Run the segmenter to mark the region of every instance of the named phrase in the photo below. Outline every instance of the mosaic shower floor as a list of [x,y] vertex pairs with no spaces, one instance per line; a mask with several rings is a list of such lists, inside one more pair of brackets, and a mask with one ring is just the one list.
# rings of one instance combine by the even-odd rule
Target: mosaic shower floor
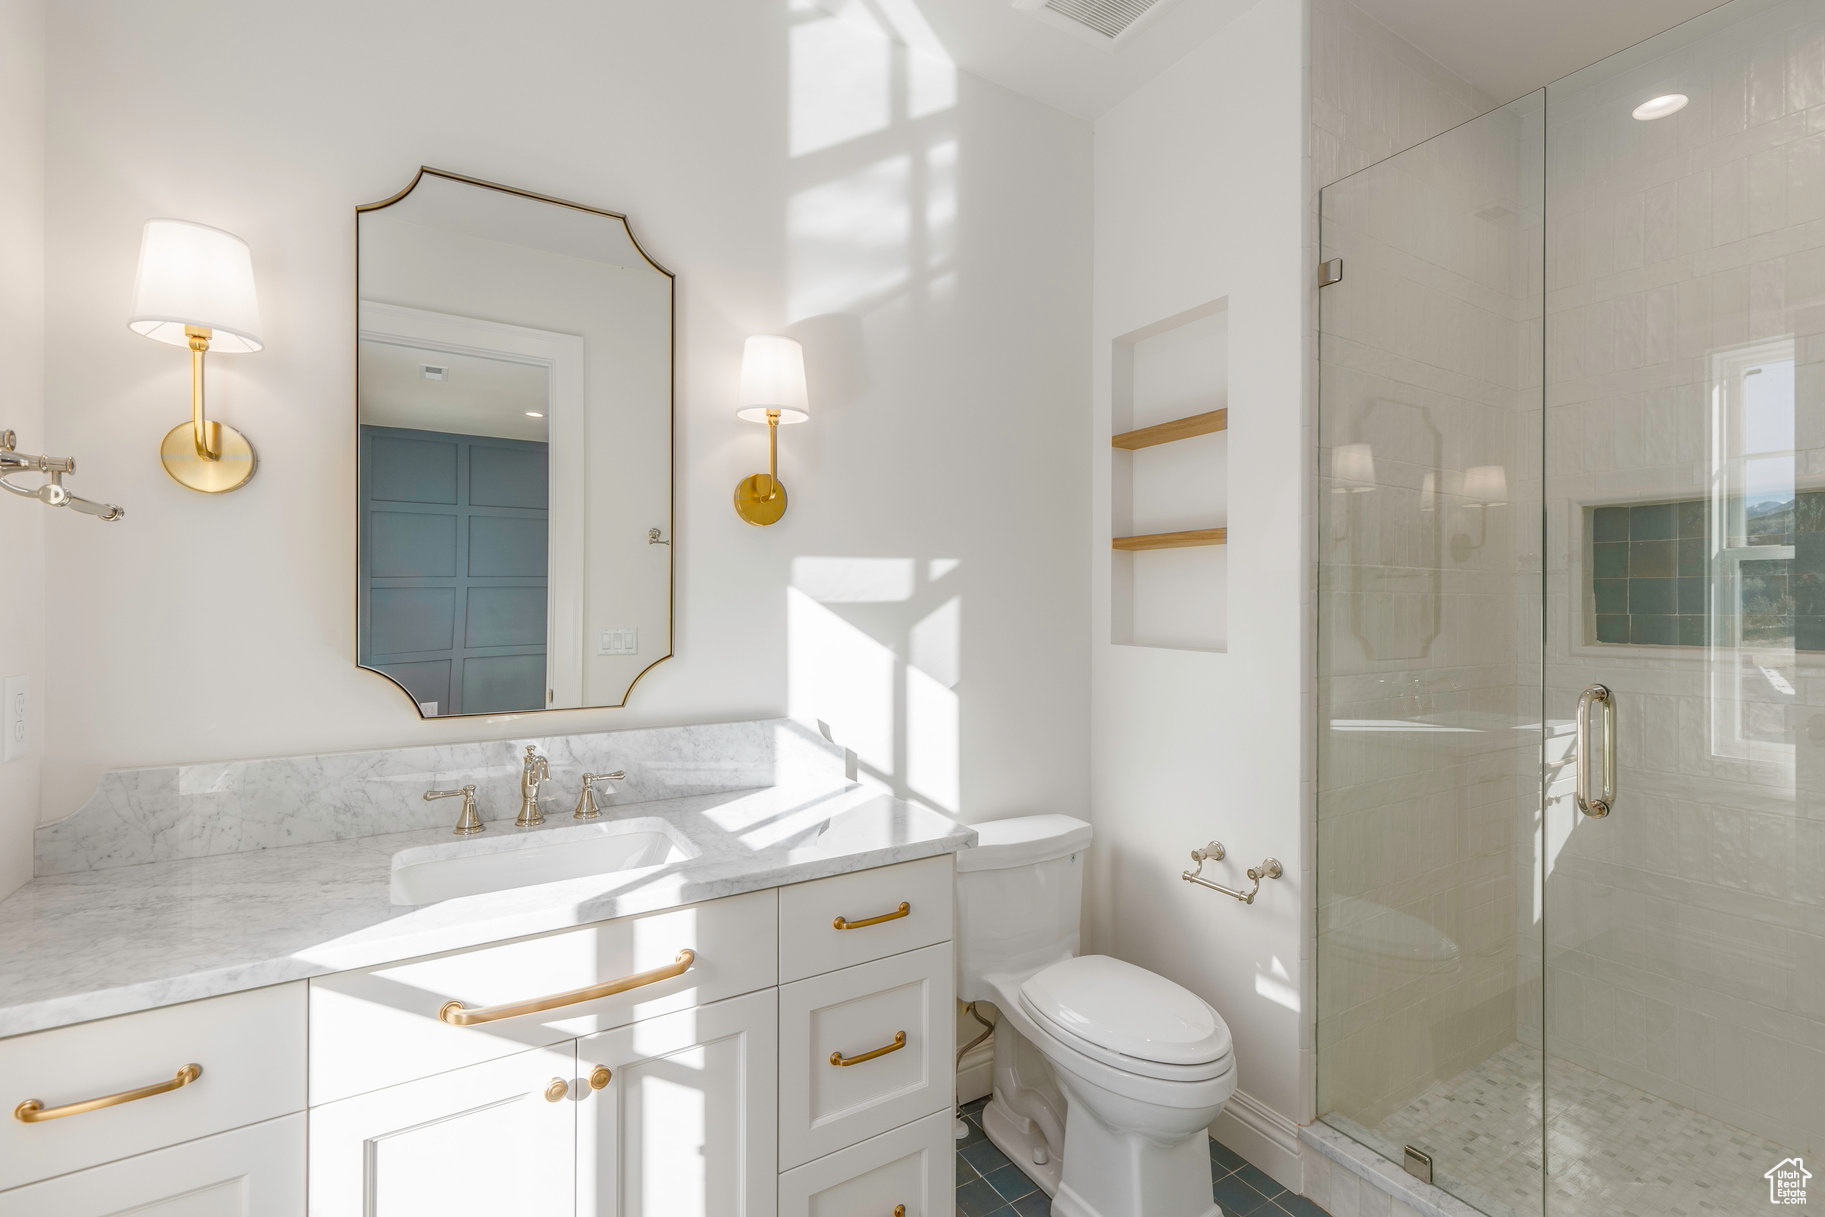
[[[987,1099],[978,1099],[961,1108],[969,1134],[957,1142],[956,1171],[956,1217],[1051,1217],[1050,1201],[983,1133],[979,1118]],[[1328,1217],[1324,1210],[1306,1198],[1293,1195],[1256,1167],[1217,1142],[1210,1141],[1213,1196],[1227,1217]]]
[[[1765,1172],[1794,1152],[1767,1140],[1573,1064],[1551,1058],[1552,1117],[1546,1134],[1551,1166],[1546,1211],[1551,1217],[1735,1217],[1765,1210],[1769,1203]],[[1338,1120],[1345,1131],[1385,1153],[1411,1144],[1433,1155],[1436,1182],[1492,1217],[1540,1217],[1540,1168],[1541,1052],[1515,1043],[1465,1073],[1436,1085],[1382,1122],[1375,1135]]]

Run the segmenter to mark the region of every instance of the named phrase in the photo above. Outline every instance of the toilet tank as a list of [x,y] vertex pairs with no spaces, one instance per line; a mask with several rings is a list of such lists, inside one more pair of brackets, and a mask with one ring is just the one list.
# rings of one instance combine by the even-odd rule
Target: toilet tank
[[1052,962],[1073,956],[1078,950],[1084,854],[1092,836],[1090,824],[1068,816],[1052,814],[1010,818],[973,825],[979,835],[977,845],[956,854],[957,890],[958,996],[963,1002],[994,998],[983,978],[997,974],[1027,975]]

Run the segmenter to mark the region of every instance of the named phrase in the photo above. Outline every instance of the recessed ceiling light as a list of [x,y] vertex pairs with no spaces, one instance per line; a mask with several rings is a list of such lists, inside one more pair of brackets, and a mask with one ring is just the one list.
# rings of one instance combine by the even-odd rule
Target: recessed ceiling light
[[542,412],[532,411],[526,411],[524,416],[535,419],[544,418],[545,416]]
[[1676,113],[1685,108],[1690,100],[1685,94],[1673,93],[1656,97],[1637,106],[1632,112],[1633,118],[1643,121],[1650,121],[1666,117]]

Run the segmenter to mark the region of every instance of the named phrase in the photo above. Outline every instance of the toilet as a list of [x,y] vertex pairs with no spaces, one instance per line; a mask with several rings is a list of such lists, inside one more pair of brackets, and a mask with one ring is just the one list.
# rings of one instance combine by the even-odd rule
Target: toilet
[[1237,1088],[1230,1032],[1219,1014],[1194,994],[1159,975],[1111,957],[1077,954],[1084,859],[1092,826],[1064,815],[1035,815],[977,824],[978,844],[957,854],[958,998],[991,1004],[1000,1012],[994,1043],[992,1096],[981,1117],[987,1137],[1050,1195],[1055,1217],[1222,1217],[1213,1201],[1205,1130]]

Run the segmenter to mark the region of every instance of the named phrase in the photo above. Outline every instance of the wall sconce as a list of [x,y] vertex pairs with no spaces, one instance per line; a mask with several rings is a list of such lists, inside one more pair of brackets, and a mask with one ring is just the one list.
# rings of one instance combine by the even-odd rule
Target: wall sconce
[[807,422],[809,415],[802,346],[797,340],[781,336],[750,336],[744,345],[738,417],[747,421],[764,422],[768,425],[769,457],[768,473],[749,476],[738,483],[733,495],[736,514],[751,525],[768,526],[780,520],[787,507],[787,492],[777,477],[777,435],[779,424]]
[[235,235],[206,225],[171,219],[152,219],[144,226],[129,327],[136,333],[163,342],[188,347],[191,354],[191,420],[168,431],[161,444],[160,459],[167,473],[182,485],[207,494],[234,490],[247,482],[255,472],[256,458],[250,443],[238,430],[206,418],[204,394],[204,355],[212,349],[222,354],[260,351],[260,323],[249,246]]
[[1465,473],[1463,491],[1468,507],[1476,508],[1479,520],[1479,537],[1469,548],[1474,550],[1482,547],[1487,539],[1487,508],[1506,505],[1508,497],[1505,467],[1497,465],[1471,467]]
[[1342,543],[1352,540],[1351,518],[1355,513],[1352,508],[1357,496],[1377,490],[1376,471],[1372,445],[1365,443],[1336,445],[1331,455],[1332,494],[1339,497],[1334,514],[1342,523],[1334,527],[1332,541]]

